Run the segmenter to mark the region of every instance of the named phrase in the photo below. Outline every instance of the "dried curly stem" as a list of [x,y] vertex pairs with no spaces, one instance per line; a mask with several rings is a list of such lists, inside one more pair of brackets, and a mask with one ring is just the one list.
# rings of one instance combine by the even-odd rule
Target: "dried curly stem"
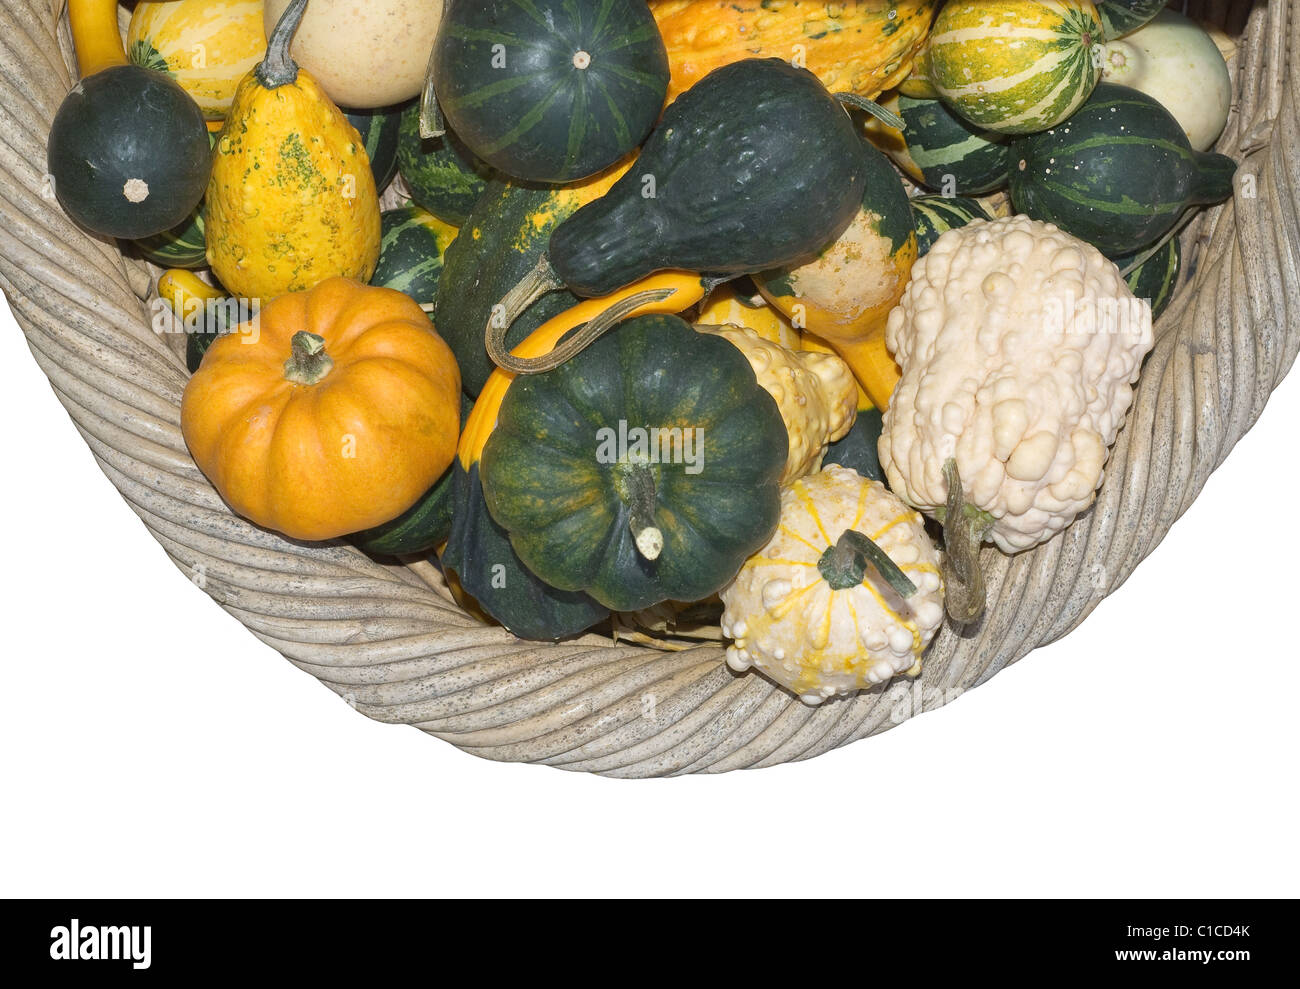
[[979,550],[994,521],[991,515],[967,503],[959,471],[955,459],[949,458],[942,469],[948,487],[947,504],[940,516],[944,529],[945,557],[942,565],[945,584],[945,607],[951,619],[960,624],[969,624],[979,619],[986,609],[986,592],[983,574],[979,562]]
[[895,130],[903,130],[906,124],[899,116],[875,102],[850,92],[833,94],[838,102],[852,106],[869,114]]

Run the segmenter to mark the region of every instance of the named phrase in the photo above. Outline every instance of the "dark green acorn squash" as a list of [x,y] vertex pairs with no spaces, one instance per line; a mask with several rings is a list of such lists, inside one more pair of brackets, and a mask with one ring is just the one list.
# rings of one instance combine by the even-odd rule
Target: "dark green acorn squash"
[[655,20],[643,0],[449,0],[435,46],[432,69],[437,100],[448,124],[477,156],[505,174],[526,181],[562,183],[590,176],[619,160],[642,142],[663,109],[669,80],[669,59]]
[[882,413],[870,405],[859,409],[853,426],[848,434],[829,445],[822,465],[837,464],[855,471],[864,478],[885,482],[879,461],[878,444],[883,427]]
[[354,110],[344,110],[344,114],[360,135],[369,159],[377,190],[381,195],[398,172],[398,151],[402,117],[406,104],[376,109]]
[[420,106],[417,100],[400,114],[398,153],[399,170],[409,189],[414,202],[444,221],[458,227],[463,225],[485,187],[492,170],[471,153],[451,130],[437,138],[421,139],[419,127]]
[[738,275],[793,265],[811,259],[844,231],[861,207],[866,179],[860,139],[850,116],[812,73],[777,59],[747,59],[715,69],[668,107],[632,169],[604,196],[581,209],[552,232],[548,254],[551,269],[576,295],[602,296],[658,270],[679,269],[717,275]]
[[466,468],[459,457],[453,463],[453,523],[441,563],[455,573],[465,591],[475,599],[483,610],[517,637],[533,640],[558,640],[577,635],[607,618],[610,611],[583,592],[558,590],[538,578],[520,560],[511,545],[509,534],[492,518],[486,506],[480,476],[479,461]]
[[1158,101],[1132,88],[1102,82],[1087,101],[1068,121],[1049,130],[1019,139],[1012,145],[1011,194],[1016,211],[1051,223],[1093,245],[1112,258],[1148,248],[1173,228],[1189,206],[1221,202],[1232,195],[1236,163],[1222,154],[1193,151],[1180,124]]
[[964,226],[977,219],[988,220],[993,219],[975,199],[961,197],[945,197],[937,194],[912,198],[911,206],[917,229],[918,257],[927,253],[937,239],[947,230]]
[[1010,161],[1009,140],[1006,136],[984,131],[965,121],[939,100],[921,99],[899,96],[898,112],[905,125],[902,132],[908,154],[922,173],[926,186],[947,195],[976,195],[997,189],[1007,184]]
[[47,165],[57,200],[71,218],[89,230],[102,235],[130,239],[148,238],[181,225],[189,218],[204,196],[211,167],[210,140],[204,115],[193,99],[169,75],[132,65],[109,67],[81,81],[67,96],[54,118],[48,141]]
[[418,206],[410,205],[384,211],[381,215],[381,252],[370,284],[403,292],[421,304],[433,303],[437,296],[446,252],[457,236],[457,230]]
[[665,600],[700,600],[719,590],[776,529],[780,499],[778,480],[787,456],[788,435],[774,400],[758,383],[744,355],[724,338],[698,333],[677,316],[649,315],[629,320],[554,371],[515,379],[502,402],[496,427],[482,451],[481,476],[486,504],[523,563],[544,582],[565,591],[584,592],[614,611],[634,611]]

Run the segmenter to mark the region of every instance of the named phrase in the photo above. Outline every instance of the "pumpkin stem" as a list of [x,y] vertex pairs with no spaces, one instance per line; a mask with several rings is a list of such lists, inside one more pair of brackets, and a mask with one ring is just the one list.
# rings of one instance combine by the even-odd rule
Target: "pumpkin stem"
[[[635,293],[612,305],[597,317],[571,333],[548,354],[535,358],[516,358],[506,349],[505,334],[514,317],[499,324],[495,317],[487,329],[486,349],[493,362],[506,372],[525,375],[547,372],[565,363],[582,351],[611,328],[642,306],[662,301],[675,293],[676,289],[658,289]],[[505,307],[509,312],[511,296],[527,282],[528,277],[499,303],[497,308]],[[533,296],[520,310],[526,309],[537,296]],[[551,270],[543,257],[538,267],[545,263],[548,274]]]
[[299,69],[290,54],[290,46],[304,15],[308,0],[292,0],[278,21],[268,41],[266,55],[255,71],[259,82],[268,90],[296,82]]
[[284,375],[286,379],[297,384],[308,385],[317,384],[329,374],[335,364],[325,350],[325,341],[323,337],[304,331],[299,331],[292,337],[292,355],[284,364]]
[[614,488],[629,511],[629,525],[638,551],[646,560],[655,561],[661,553],[665,542],[662,532],[655,524],[656,488],[653,473],[648,465],[641,463],[620,463],[616,468],[614,478]]
[[844,590],[859,586],[864,582],[868,566],[874,566],[881,576],[903,599],[909,598],[917,592],[917,587],[885,552],[874,542],[862,533],[852,529],[846,529],[833,546],[829,546],[817,563],[822,576],[833,590]]
[[995,521],[990,514],[967,503],[961,479],[955,459],[950,458],[944,464],[943,473],[948,486],[947,504],[940,517],[944,531],[945,555],[942,568],[945,584],[945,606],[950,617],[959,624],[968,624],[980,618],[986,608],[986,590],[979,560],[980,547]]
[[835,99],[842,104],[847,104],[863,111],[874,117],[893,129],[901,131],[905,128],[905,123],[898,115],[874,102],[851,92],[835,93]]

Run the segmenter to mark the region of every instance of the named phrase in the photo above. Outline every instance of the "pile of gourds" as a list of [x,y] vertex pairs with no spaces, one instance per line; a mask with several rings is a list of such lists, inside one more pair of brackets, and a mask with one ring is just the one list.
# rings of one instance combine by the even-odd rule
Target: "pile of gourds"
[[[176,0],[136,3],[123,38],[115,0],[68,0],[82,78],[54,119],[48,150],[53,189],[71,219],[161,267],[156,291],[188,338],[183,433],[196,462],[237,514],[298,541],[345,539],[377,557],[436,559],[468,611],[526,638],[553,640],[703,603],[736,671],[756,668],[812,703],[914,673],[945,616],[976,621],[983,602],[976,550],[987,539],[1012,553],[1056,534],[1090,503],[1151,339],[1151,315],[1170,299],[1180,267],[1176,233],[1192,207],[1231,195],[1232,161],[1207,152],[1225,123],[1230,95],[1223,58],[1212,36],[1152,0],[768,4],[753,0],[369,0]],[[1100,346],[1072,310],[1044,329],[1066,289],[1091,300],[1150,300]]]

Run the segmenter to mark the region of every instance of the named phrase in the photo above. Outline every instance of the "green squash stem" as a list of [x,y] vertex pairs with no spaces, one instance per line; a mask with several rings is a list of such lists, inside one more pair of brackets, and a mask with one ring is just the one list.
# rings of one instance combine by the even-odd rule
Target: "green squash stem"
[[657,560],[662,551],[665,542],[662,532],[654,523],[656,500],[656,488],[653,472],[648,465],[641,463],[620,463],[614,471],[614,485],[616,491],[628,510],[630,527],[638,552],[649,561]]
[[862,110],[893,129],[901,131],[905,128],[905,123],[900,117],[884,107],[872,101],[853,93],[845,92],[834,94],[836,100],[841,103]]
[[641,306],[665,300],[675,293],[675,289],[648,290],[634,294],[612,305],[599,316],[568,336],[547,354],[536,358],[519,358],[512,355],[506,345],[506,334],[513,320],[549,288],[534,292],[529,287],[536,277],[544,281],[549,276],[554,277],[544,256],[535,270],[508,294],[496,308],[505,310],[505,317],[491,319],[486,330],[485,347],[490,358],[499,368],[514,374],[535,374],[549,371],[565,363]]
[[325,341],[323,337],[304,331],[299,331],[293,335],[291,357],[284,363],[284,375],[287,380],[297,384],[308,385],[316,385],[330,373],[335,363],[325,350]]
[[903,598],[907,599],[917,592],[917,587],[883,550],[863,533],[848,528],[840,536],[836,543],[824,552],[818,563],[818,568],[822,576],[833,590],[844,590],[859,586],[863,583],[869,566],[874,566],[887,583]]
[[949,458],[942,469],[948,486],[947,506],[940,514],[944,532],[945,554],[942,568],[945,584],[945,605],[950,618],[959,624],[968,624],[980,619],[986,607],[986,589],[979,561],[979,549],[994,522],[992,515],[967,503],[955,459]]
[[308,0],[292,0],[278,21],[268,41],[266,56],[255,70],[259,82],[268,90],[296,82],[299,68],[290,55],[290,46],[303,18]]

